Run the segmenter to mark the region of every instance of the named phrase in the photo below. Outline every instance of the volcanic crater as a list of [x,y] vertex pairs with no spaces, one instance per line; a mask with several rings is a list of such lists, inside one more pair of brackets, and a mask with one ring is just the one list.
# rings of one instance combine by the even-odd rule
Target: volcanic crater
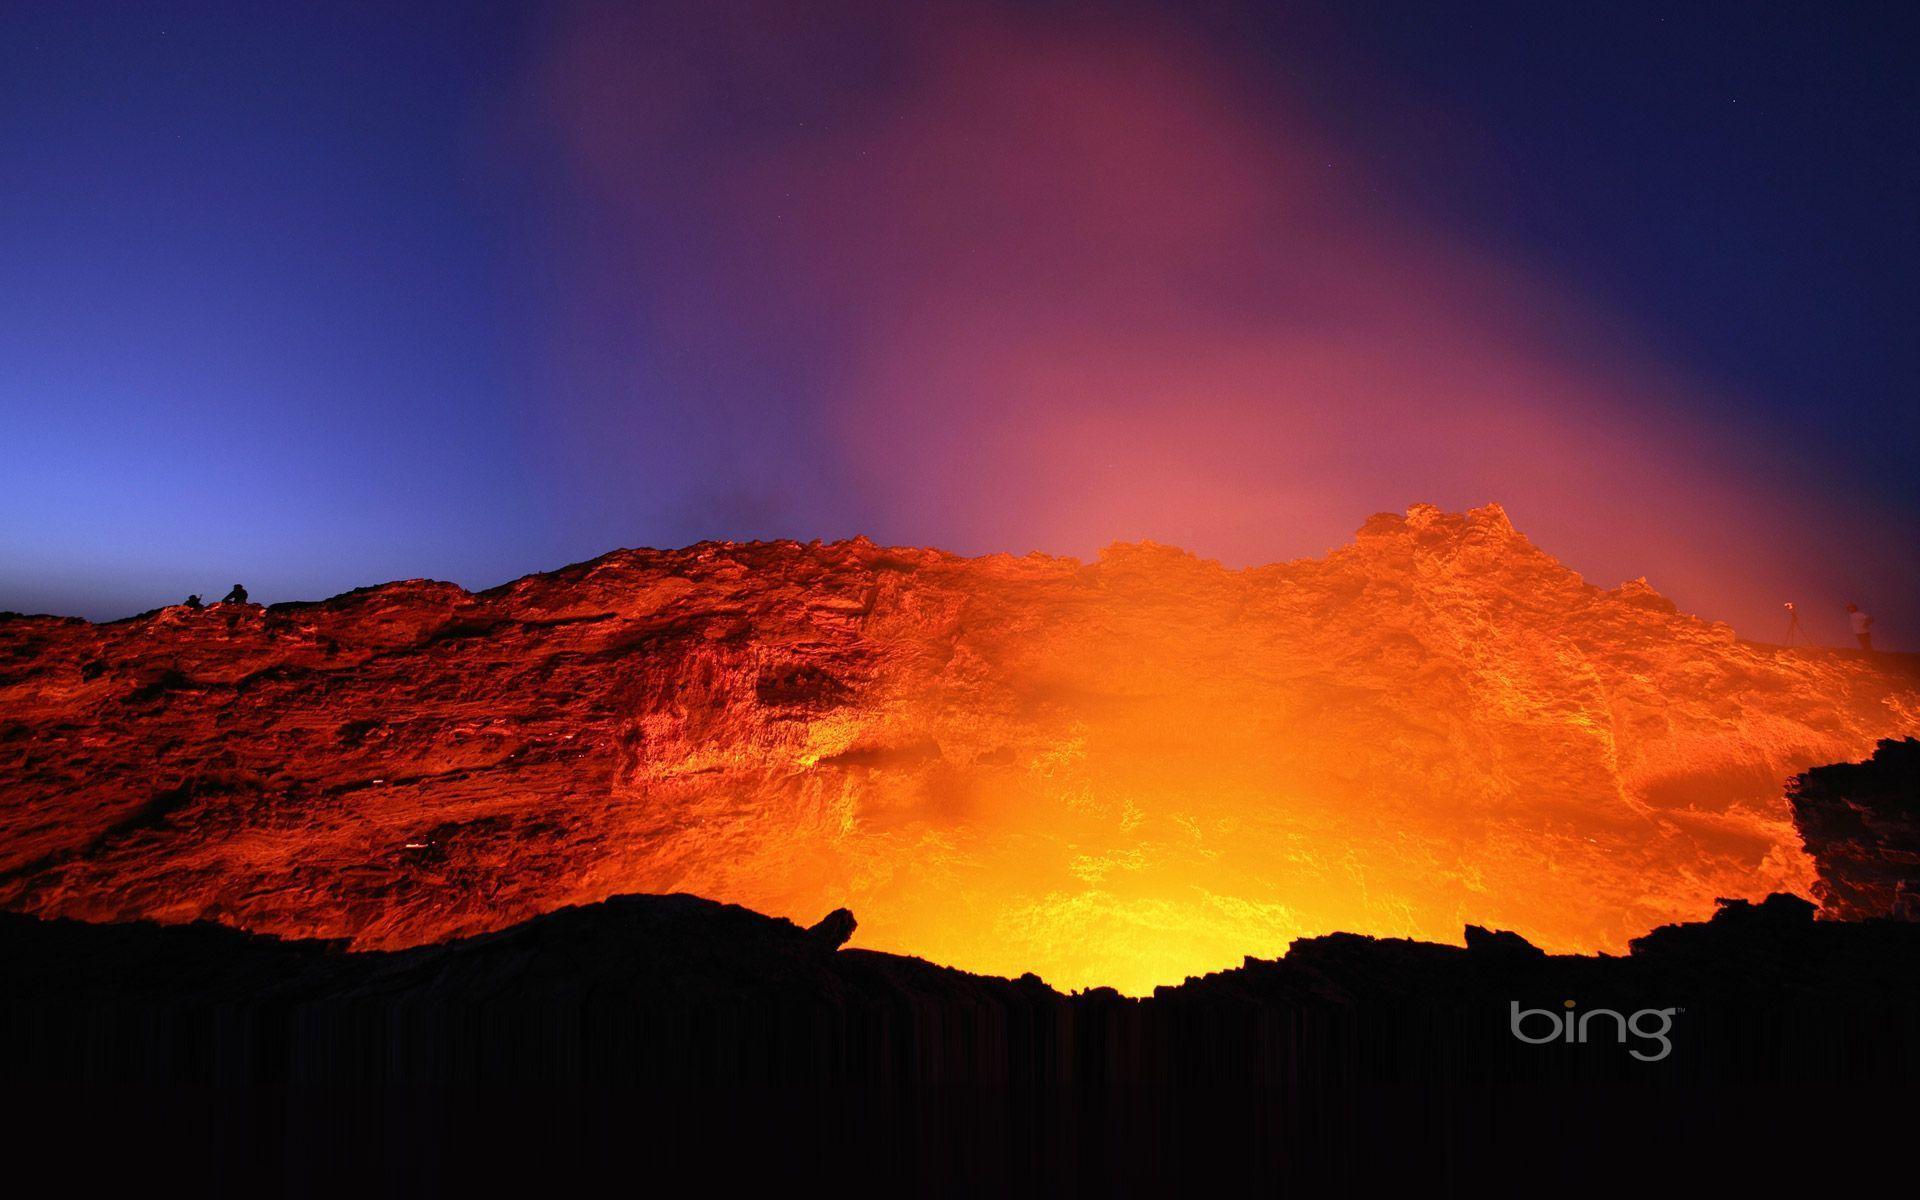
[[1808,767],[1865,758],[1879,739],[1920,733],[1920,677],[1910,656],[1762,645],[1680,611],[1643,581],[1598,588],[1528,541],[1494,504],[1459,515],[1420,505],[1368,520],[1351,543],[1320,557],[1237,571],[1155,543],[1113,545],[1093,561],[788,541],[623,551],[477,593],[426,579],[388,583],[313,603],[172,607],[113,623],[12,615],[0,627],[0,907],[97,921],[210,919],[252,931],[394,949],[479,933],[626,892],[689,892],[807,923],[844,904],[861,916],[856,943],[990,974],[1140,993],[1336,930],[1455,943],[1467,923],[1515,931],[1553,953],[1616,951],[1656,926],[1710,916],[1716,898],[1812,891],[1815,872],[1794,827],[1783,783]]

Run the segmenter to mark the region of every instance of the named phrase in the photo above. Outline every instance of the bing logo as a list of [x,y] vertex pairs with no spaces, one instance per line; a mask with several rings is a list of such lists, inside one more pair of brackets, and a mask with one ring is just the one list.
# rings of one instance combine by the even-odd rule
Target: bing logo
[[[1669,1036],[1677,1008],[1643,1009],[1627,1015],[1613,1009],[1595,1009],[1575,1014],[1576,1002],[1570,999],[1563,1002],[1564,1014],[1548,1009],[1522,1009],[1517,1001],[1510,1002],[1510,1031],[1515,1038],[1528,1044],[1568,1043],[1586,1044],[1594,1034],[1592,1028],[1597,1018],[1601,1026],[1598,1036],[1605,1037],[1610,1030],[1618,1044],[1626,1045],[1630,1033],[1644,1043],[1658,1042],[1658,1051],[1649,1053],[1642,1047],[1630,1048],[1629,1055],[1643,1062],[1661,1061],[1671,1053],[1672,1045]],[[1542,1032],[1528,1033],[1528,1024]]]

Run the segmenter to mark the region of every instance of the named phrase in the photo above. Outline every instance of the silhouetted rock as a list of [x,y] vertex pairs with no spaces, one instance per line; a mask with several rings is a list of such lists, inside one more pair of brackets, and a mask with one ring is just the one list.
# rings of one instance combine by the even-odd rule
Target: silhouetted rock
[[1788,790],[1795,824],[1817,865],[1820,876],[1813,889],[1827,914],[1846,919],[1890,916],[1920,921],[1920,916],[1920,840],[1920,739],[1883,740],[1867,761],[1817,767],[1793,779]]
[[71,1005],[327,1003],[349,999],[495,1003],[507,998],[618,996],[645,1003],[786,1002],[1038,1005],[1048,1009],[1112,1008],[1138,1013],[1225,1001],[1308,1007],[1414,1000],[1436,1005],[1521,998],[1520,991],[1605,993],[1697,1003],[1786,998],[1920,998],[1920,928],[1893,922],[1815,922],[1809,901],[1778,894],[1759,904],[1731,900],[1708,922],[1666,926],[1636,940],[1628,957],[1548,955],[1513,934],[1468,927],[1466,948],[1340,933],[1297,942],[1285,956],[1195,978],[1139,1001],[1102,987],[1064,995],[1029,973],[1015,980],[970,974],[909,957],[862,950],[819,955],[851,935],[853,914],[840,908],[811,928],[691,896],[629,896],[544,915],[506,930],[403,951],[346,951],[343,941],[278,940],[213,925],[95,924],[0,913],[0,956],[8,965],[0,999],[39,998]]
[[[413,1179],[410,1195],[497,1188],[517,1161],[536,1187],[589,1160],[609,1182],[675,1169],[736,1180],[762,1166],[782,1185],[881,1180],[903,1194],[1166,1194],[1291,1187],[1319,1193],[1390,1184],[1486,1194],[1644,1181],[1666,1156],[1701,1167],[1701,1182],[1779,1184],[1794,1161],[1820,1158],[1842,1118],[1869,1152],[1877,1117],[1901,1113],[1920,1063],[1920,925],[1816,921],[1791,897],[1728,905],[1710,922],[1662,927],[1621,958],[1542,955],[1510,935],[1475,931],[1467,948],[1342,934],[1301,941],[1280,960],[1254,960],[1136,1001],[1105,987],[1067,996],[1031,976],[1009,981],[860,949],[824,954],[814,929],[689,896],[621,896],[468,939],[398,951],[350,952],[337,942],[282,941],[216,926],[101,925],[0,914],[0,1094],[15,1133],[67,1111],[44,1097],[79,1088],[88,1134],[149,1174],[258,1182],[257,1190],[335,1195],[363,1173]],[[1600,1017],[1583,1041],[1522,1042],[1509,1024],[1520,1007],[1538,1024],[1575,1011]],[[137,1097],[131,1122],[116,1121],[112,1097]],[[1844,1095],[1844,1109],[1778,1101]]]
[[830,949],[837,949],[851,938],[857,927],[857,922],[852,912],[845,908],[837,908],[808,929],[808,935],[818,943]]
[[1464,938],[1466,947],[1477,956],[1490,959],[1514,959],[1521,960],[1544,958],[1545,952],[1534,946],[1518,934],[1508,931],[1493,931],[1469,923],[1465,927]]
[[1806,926],[1813,921],[1817,906],[1802,897],[1776,892],[1757,904],[1742,898],[1718,898],[1711,922],[1724,927],[1775,931]]

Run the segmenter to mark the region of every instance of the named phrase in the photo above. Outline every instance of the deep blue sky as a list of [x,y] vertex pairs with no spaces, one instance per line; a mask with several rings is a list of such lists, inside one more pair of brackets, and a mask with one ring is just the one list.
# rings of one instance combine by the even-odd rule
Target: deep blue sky
[[[1643,573],[1688,605],[1763,637],[1787,595],[1829,612],[1851,595],[1880,615],[1884,641],[1913,646],[1915,579],[1920,155],[1912,5],[1410,4],[880,7],[867,13],[766,5],[606,9],[568,5],[7,3],[0,15],[0,608],[117,617],[241,580],[268,602],[423,574],[481,587],[622,546],[750,536],[841,537],[1084,555],[1111,538],[1156,536],[1235,563],[1321,552],[1378,508],[1504,500],[1524,529],[1602,584]],[[1438,352],[1463,391],[1497,377],[1515,394],[1449,422],[1443,398],[1375,399]],[[1354,337],[1405,374],[1350,383]],[[1299,435],[1251,460],[1243,448],[1279,428]],[[1465,335],[1421,315],[1478,311]],[[1591,378],[1595,396],[1562,400],[1555,382]],[[1481,372],[1482,338],[1518,367]],[[1582,426],[1620,435],[1589,453]],[[1030,483],[1061,456],[1054,490]]]

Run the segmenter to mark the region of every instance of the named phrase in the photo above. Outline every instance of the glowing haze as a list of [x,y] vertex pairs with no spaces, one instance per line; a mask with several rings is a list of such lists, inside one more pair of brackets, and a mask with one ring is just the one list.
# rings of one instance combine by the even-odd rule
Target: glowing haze
[[[1422,222],[1418,196],[1393,195],[1242,62],[1159,16],[1019,16],[966,5],[905,17],[886,5],[803,16],[773,4],[690,22],[606,7],[577,10],[540,78],[568,158],[623,236],[622,270],[646,274],[668,260],[696,282],[633,311],[633,337],[694,349],[702,380],[729,394],[757,370],[797,381],[820,400],[794,445],[859,499],[880,537],[962,548],[1089,552],[1114,539],[1155,538],[1241,564],[1335,545],[1358,515],[1425,498],[1460,506],[1497,497],[1569,560],[1607,583],[1644,573],[1685,603],[1775,636],[1779,598],[1805,595],[1812,580],[1851,578],[1878,548],[1834,533],[1847,527],[1845,491],[1781,489],[1764,431],[1726,417],[1710,386],[1655,361],[1576,296]],[[646,435],[634,412],[617,406],[577,430],[616,460],[623,442]],[[737,368],[698,352],[704,336],[729,326],[756,334]],[[745,108],[763,137],[711,140],[712,114]]]
[[1916,615],[1912,301],[1913,79],[1884,13],[1725,14],[1612,5],[1606,14],[1382,4],[569,4],[439,3],[320,10],[203,1],[114,12],[19,6],[0,45],[0,155],[15,268],[0,285],[1,607],[118,616],[245,580],[259,600],[310,598],[395,577],[432,576],[478,587],[622,546],[779,536],[1086,555],[1115,540],[1155,538],[1237,566],[1322,553],[1374,511],[1501,502],[1538,541],[1603,586],[1642,574],[1686,608],[1777,639],[1783,600],[1801,600],[1817,635],[1843,642],[1842,599],[1863,601],[1896,647]]

